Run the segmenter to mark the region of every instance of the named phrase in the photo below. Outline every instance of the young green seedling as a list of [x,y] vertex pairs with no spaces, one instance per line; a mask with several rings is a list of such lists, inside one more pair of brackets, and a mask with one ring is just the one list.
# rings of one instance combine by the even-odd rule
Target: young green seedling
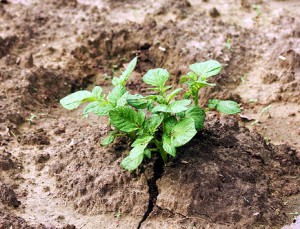
[[256,14],[256,18],[259,18],[260,17],[262,12],[261,9],[261,5],[255,4],[253,4],[251,5],[253,10],[255,10]]
[[231,39],[229,36],[226,41],[226,44],[225,45],[228,50],[232,49],[231,48]]
[[[116,137],[121,136],[128,136],[132,141],[132,148],[128,156],[122,160],[121,165],[124,169],[131,171],[135,170],[142,162],[145,157],[150,158],[154,152],[158,152],[166,164],[169,156],[176,157],[176,148],[186,144],[196,135],[197,131],[203,129],[205,118],[205,111],[198,104],[198,95],[201,88],[215,85],[208,82],[209,78],[218,74],[221,70],[221,65],[218,61],[211,60],[204,62],[190,65],[191,72],[182,78],[181,82],[186,82],[189,89],[185,92],[184,99],[176,99],[180,94],[183,88],[178,88],[170,92],[171,86],[167,86],[166,83],[170,76],[169,72],[165,69],[159,68],[150,70],[143,76],[143,80],[146,84],[151,86],[150,90],[154,92],[150,95],[145,96],[138,94],[131,94],[126,89],[126,84],[137,62],[137,58],[134,58],[120,77],[114,77],[112,81],[114,87],[108,95],[102,94],[102,87],[96,86],[91,92],[86,90],[78,91],[60,100],[60,102],[65,109],[73,110],[83,103],[88,102],[89,104],[84,108],[83,113],[84,117],[88,117],[89,112],[99,116],[108,116],[109,120],[109,125],[112,130],[107,137],[101,141],[101,145],[105,146],[113,143]],[[215,99],[209,101],[207,110],[216,109],[225,114],[235,114],[241,111],[239,107],[234,101],[223,101]],[[192,96],[194,103],[189,99]]]

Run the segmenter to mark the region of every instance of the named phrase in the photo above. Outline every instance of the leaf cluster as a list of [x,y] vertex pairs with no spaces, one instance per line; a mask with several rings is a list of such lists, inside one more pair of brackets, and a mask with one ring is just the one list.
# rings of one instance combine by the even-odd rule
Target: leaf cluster
[[[201,88],[215,85],[208,82],[209,78],[218,74],[221,70],[221,64],[215,60],[211,60],[204,62],[190,65],[191,72],[181,78],[181,83],[187,83],[188,87],[188,91],[184,93],[184,99],[177,99],[182,92],[182,88],[178,88],[171,90],[172,86],[166,84],[170,76],[169,72],[165,69],[159,68],[149,70],[143,77],[143,81],[148,85],[153,94],[145,96],[138,94],[131,94],[126,89],[126,84],[137,63],[137,56],[129,64],[120,77],[114,77],[112,81],[113,88],[108,95],[103,94],[101,86],[97,86],[91,91],[84,90],[73,93],[60,100],[61,105],[68,110],[72,110],[78,107],[83,103],[88,102],[88,104],[83,110],[83,116],[86,117],[91,113],[100,116],[107,116],[112,130],[106,138],[102,139],[101,145],[105,146],[113,143],[117,136],[127,136],[132,139],[132,148],[128,156],[122,160],[121,165],[124,169],[131,171],[135,170],[142,162],[145,157],[150,158],[154,152],[158,152],[166,164],[169,156],[176,157],[176,152],[177,148],[186,144],[196,135],[197,131],[204,128],[205,114],[205,110],[198,106],[198,95]],[[211,99],[206,110],[212,109],[216,109],[225,114],[234,114],[240,112],[239,105],[232,101],[223,101],[216,99]],[[189,98],[193,98],[194,104]]]

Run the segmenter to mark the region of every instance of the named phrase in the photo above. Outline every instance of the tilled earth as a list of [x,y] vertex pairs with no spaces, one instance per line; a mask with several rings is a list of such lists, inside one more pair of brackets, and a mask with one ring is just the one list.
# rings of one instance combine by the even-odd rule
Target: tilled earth
[[[296,218],[300,211],[300,46],[300,2],[296,0],[275,1],[243,0],[213,0],[207,1],[159,0],[134,1],[128,0],[75,0],[67,1],[9,0],[0,3],[0,228],[218,228],[278,228],[290,224],[287,228],[298,228],[300,222]],[[134,173],[128,173],[118,166],[131,148],[127,138],[121,139],[111,147],[100,147],[99,142],[108,131],[105,118],[92,117],[83,120],[80,110],[72,112],[64,110],[58,103],[59,99],[77,90],[100,85],[108,92],[111,80],[137,54],[140,60],[128,85],[131,91],[147,92],[140,78],[149,68],[164,67],[172,73],[171,84],[176,87],[182,74],[187,73],[189,64],[215,58],[224,66],[221,75],[212,80],[219,86],[203,90],[199,100],[204,105],[209,98],[232,99],[240,103],[243,109],[241,115],[229,117],[212,112],[208,114],[205,128],[188,144],[180,149],[178,157],[164,166],[158,157],[146,162]]]

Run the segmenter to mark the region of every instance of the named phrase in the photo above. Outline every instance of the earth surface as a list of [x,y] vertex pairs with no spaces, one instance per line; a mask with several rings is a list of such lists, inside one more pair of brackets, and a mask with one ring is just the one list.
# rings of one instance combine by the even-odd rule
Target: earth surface
[[[44,0],[1,0],[0,8],[0,228],[223,228],[300,228],[300,167],[300,2],[296,0],[148,0],[141,1],[125,0]],[[80,89],[90,89],[97,85],[102,86],[106,92],[110,90],[112,77],[118,76],[131,59],[138,55],[138,64],[127,86],[132,92],[147,93],[141,78],[149,68],[164,67],[172,73],[171,86],[178,87],[180,76],[187,73],[189,64],[214,58],[223,64],[221,75],[211,80],[218,86],[201,91],[200,100],[202,106],[211,98],[236,100],[241,106],[243,111],[238,115],[228,116],[213,112],[208,113],[204,130],[199,132],[191,142],[179,149],[178,157],[164,166],[159,157],[147,160],[133,173],[125,172],[119,165],[130,149],[129,139],[120,139],[110,147],[101,147],[99,143],[108,132],[105,118],[91,116],[87,119],[82,118],[82,109],[70,112],[59,106],[59,99]]]

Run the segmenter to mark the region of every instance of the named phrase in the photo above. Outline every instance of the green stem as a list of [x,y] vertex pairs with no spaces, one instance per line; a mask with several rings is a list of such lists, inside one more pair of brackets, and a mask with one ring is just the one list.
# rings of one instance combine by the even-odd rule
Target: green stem
[[166,164],[168,160],[167,154],[165,150],[163,148],[160,142],[155,138],[154,137],[154,142],[155,144],[158,148],[162,158],[164,162],[164,164]]
[[150,150],[151,152],[155,151],[158,151],[158,148],[149,148],[151,149],[147,149]]
[[193,97],[194,102],[194,106],[198,107],[198,90],[197,92]]
[[120,134],[115,134],[116,137],[126,136],[126,134],[118,133]]

